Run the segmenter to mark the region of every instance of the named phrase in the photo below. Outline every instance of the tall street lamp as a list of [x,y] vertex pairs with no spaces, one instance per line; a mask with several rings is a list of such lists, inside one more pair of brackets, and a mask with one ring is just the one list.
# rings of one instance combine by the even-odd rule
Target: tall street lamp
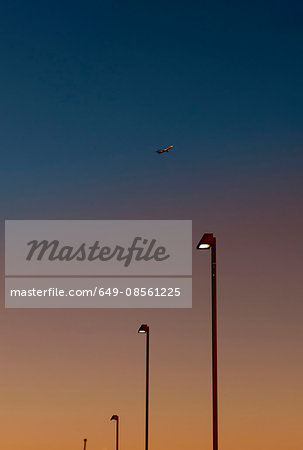
[[218,450],[218,382],[217,359],[217,303],[216,280],[216,239],[212,233],[207,233],[202,236],[200,241],[197,246],[197,249],[211,249],[211,267],[212,289],[212,372],[213,416],[213,450]]
[[149,420],[149,326],[146,324],[142,324],[139,329],[138,333],[146,334],[146,413],[145,434],[145,450],[148,450],[148,442]]
[[119,448],[119,416],[117,415],[112,415],[111,419],[110,419],[111,421],[114,420],[116,421],[116,450],[120,449]]
[[84,439],[84,450],[86,450],[86,447],[87,439]]

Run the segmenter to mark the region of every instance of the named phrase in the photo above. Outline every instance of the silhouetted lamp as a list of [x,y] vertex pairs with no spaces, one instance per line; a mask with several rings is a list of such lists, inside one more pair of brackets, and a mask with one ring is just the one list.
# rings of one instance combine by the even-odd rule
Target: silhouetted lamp
[[147,333],[149,329],[148,325],[144,324],[142,324],[139,329],[138,332],[139,333]]

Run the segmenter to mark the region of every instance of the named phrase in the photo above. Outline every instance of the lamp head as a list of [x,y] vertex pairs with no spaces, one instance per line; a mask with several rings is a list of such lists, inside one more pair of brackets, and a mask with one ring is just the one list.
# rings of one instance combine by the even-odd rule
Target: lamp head
[[139,333],[147,333],[149,329],[149,326],[146,324],[142,324],[139,329],[138,332]]
[[113,415],[110,420],[118,420],[119,416],[117,415]]
[[214,243],[214,238],[213,233],[205,233],[202,237],[197,246],[197,249],[209,249]]

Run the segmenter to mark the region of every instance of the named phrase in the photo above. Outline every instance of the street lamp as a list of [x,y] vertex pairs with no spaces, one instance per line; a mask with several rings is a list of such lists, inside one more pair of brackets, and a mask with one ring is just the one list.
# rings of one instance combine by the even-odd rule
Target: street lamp
[[142,324],[137,332],[141,334],[146,334],[146,414],[145,435],[145,450],[148,450],[148,430],[149,418],[148,420],[149,412],[149,326],[146,324]]
[[217,359],[217,303],[216,280],[216,239],[212,233],[205,233],[198,244],[196,249],[211,249],[211,263],[212,285],[212,373],[213,407],[213,450],[218,450],[218,382]]
[[114,420],[116,421],[116,450],[118,450],[119,442],[119,416],[117,415],[112,415],[111,419],[110,419],[111,421]]
[[86,447],[87,439],[84,439],[84,450],[86,450]]

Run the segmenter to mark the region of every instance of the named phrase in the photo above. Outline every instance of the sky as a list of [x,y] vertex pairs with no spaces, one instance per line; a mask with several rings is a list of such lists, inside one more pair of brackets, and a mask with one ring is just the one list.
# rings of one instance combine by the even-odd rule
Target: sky
[[[209,255],[194,250],[203,232],[214,232],[217,238],[218,278],[219,450],[298,450],[303,448],[302,419],[303,411],[302,310],[302,145],[302,77],[303,9],[301,1],[236,2],[100,1],[2,2],[0,9],[0,110],[1,298],[0,331],[1,445],[8,450],[69,450],[81,447],[86,436],[88,449],[114,450],[114,425],[109,420],[113,413],[121,416],[121,450],[142,450],[144,445],[144,338],[136,333],[140,323],[148,323],[151,329],[150,450],[177,450],[211,447],[211,352]],[[189,219],[193,221],[193,308],[185,310],[9,310],[4,308],[4,219]],[[174,144],[170,154],[157,155],[154,150]]]

